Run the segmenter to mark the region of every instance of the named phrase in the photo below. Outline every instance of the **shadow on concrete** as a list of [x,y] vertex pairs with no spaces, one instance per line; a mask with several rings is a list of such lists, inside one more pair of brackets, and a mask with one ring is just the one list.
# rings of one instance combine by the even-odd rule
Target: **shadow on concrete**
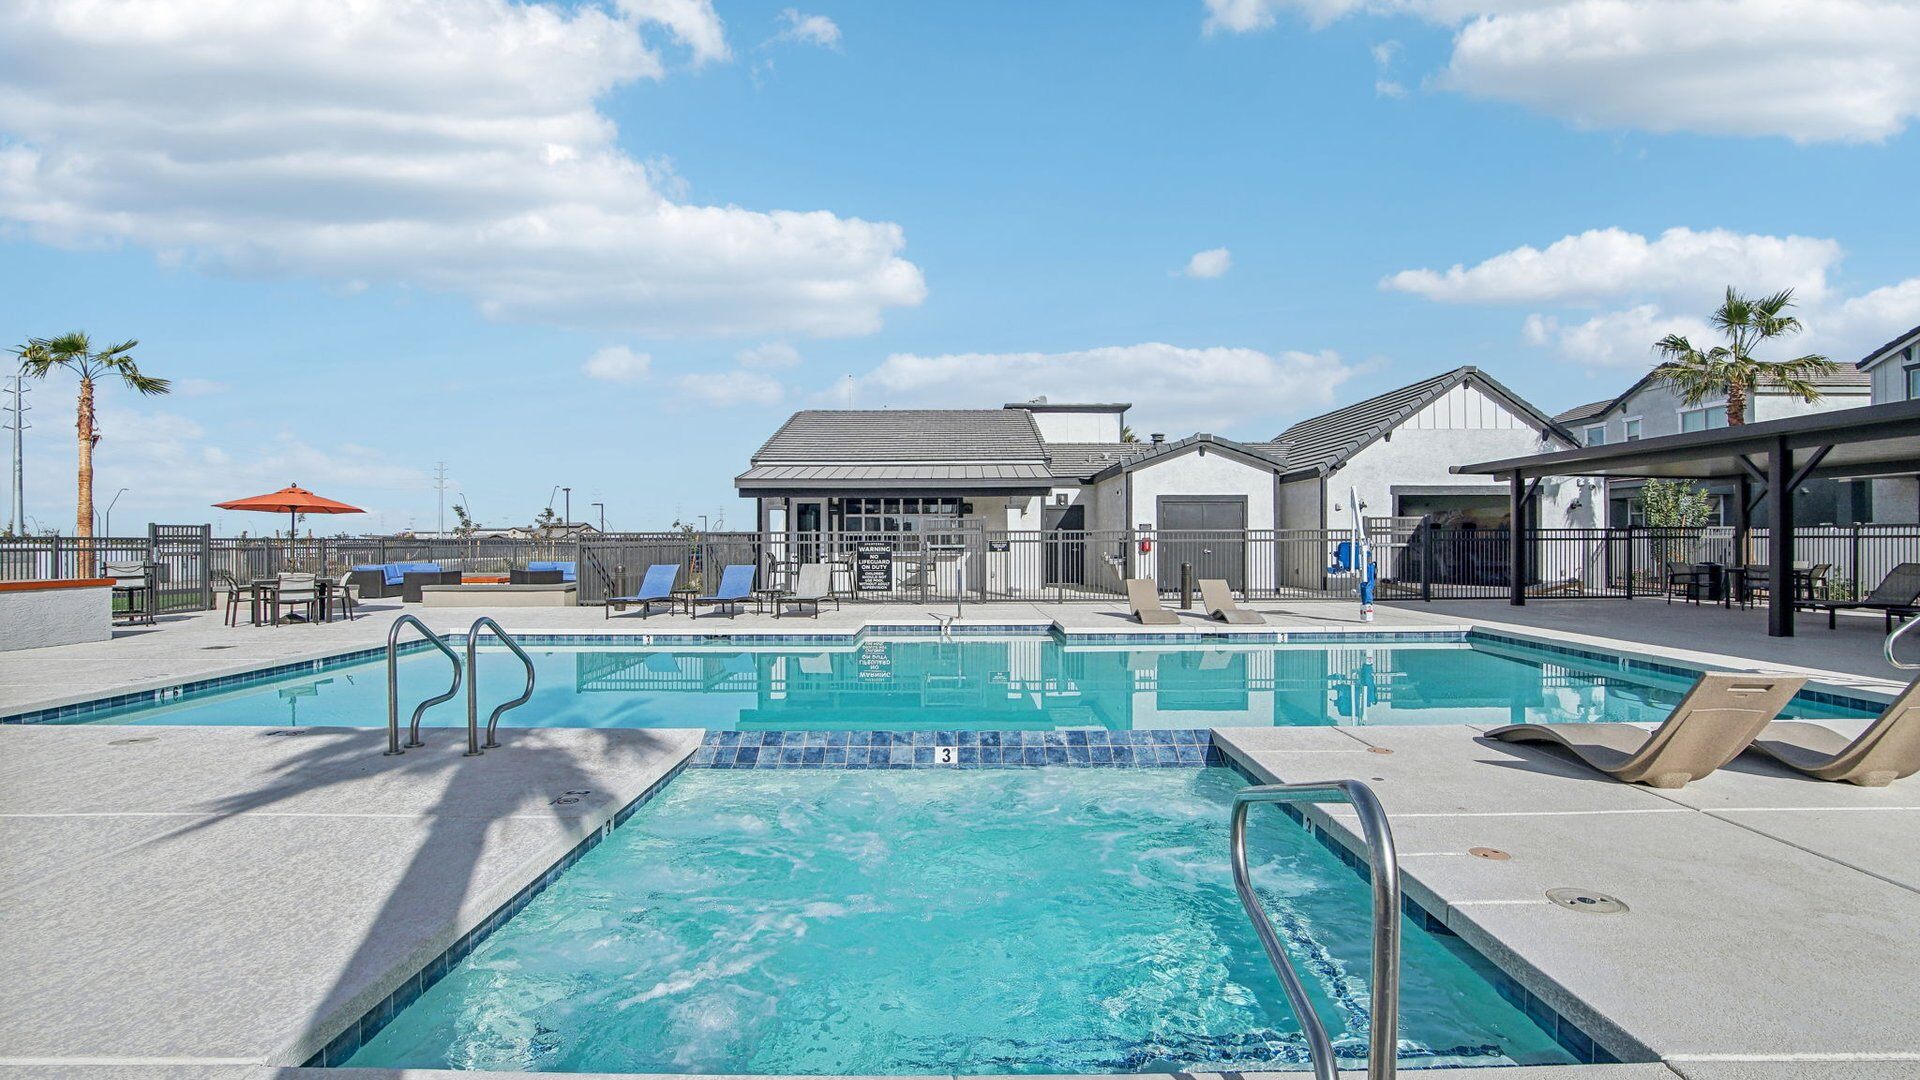
[[[369,793],[391,792],[398,786],[438,790],[434,802],[417,810],[417,817],[395,819],[397,835],[424,828],[404,869],[375,912],[359,920],[368,929],[296,1037],[307,1056],[317,1053],[384,996],[434,959],[469,926],[455,926],[455,917],[479,884],[475,877],[494,827],[507,818],[527,815],[545,803],[556,821],[600,820],[593,807],[609,818],[641,792],[638,785],[599,804],[545,799],[546,794],[604,790],[607,778],[628,766],[671,764],[663,733],[622,729],[615,740],[591,738],[555,743],[539,728],[501,729],[501,746],[478,757],[464,757],[465,727],[421,729],[428,746],[384,757],[385,731],[373,740],[361,727],[261,731],[258,737],[295,738],[305,746],[273,767],[265,781],[207,804],[207,817],[147,841],[159,845],[242,815],[271,810],[321,791],[370,780]],[[518,880],[489,883],[503,903],[549,868],[544,862]],[[393,807],[355,806],[351,812],[374,814],[393,811]],[[497,788],[497,799],[475,791],[483,785]],[[572,846],[569,842],[553,849],[555,861]]]

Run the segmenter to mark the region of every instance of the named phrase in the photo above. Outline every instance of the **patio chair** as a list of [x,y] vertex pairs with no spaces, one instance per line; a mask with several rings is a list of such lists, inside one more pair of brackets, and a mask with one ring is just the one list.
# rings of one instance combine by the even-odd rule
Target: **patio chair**
[[319,623],[319,592],[315,575],[311,573],[284,573],[279,575],[272,599],[271,624],[278,625],[282,618],[282,609],[304,607],[307,611],[305,617],[309,623]]
[[1920,771],[1920,679],[1908,685],[1857,738],[1849,741],[1846,737],[1819,724],[1780,720],[1770,724],[1748,748],[1815,779],[1879,788]]
[[656,564],[649,566],[636,593],[630,596],[608,597],[603,608],[604,617],[609,618],[615,606],[623,609],[630,604],[639,605],[643,619],[650,613],[653,604],[663,604],[671,610],[674,600],[672,590],[679,568],[679,564]]
[[1518,724],[1486,731],[1485,737],[1505,742],[1555,744],[1571,752],[1584,763],[1619,780],[1672,790],[1711,773],[1744,751],[1806,683],[1805,677],[1725,673],[1709,673],[1702,675],[1668,717],[1650,734],[1635,725],[1618,723]]
[[126,608],[120,614],[131,623],[145,622],[150,625],[155,621],[154,606],[153,565],[141,562],[106,562],[103,568],[104,575],[114,581],[111,591],[114,601],[125,600]]
[[1265,625],[1266,619],[1257,612],[1241,607],[1237,604],[1227,581],[1223,579],[1200,579],[1199,584],[1204,609],[1210,618],[1232,625]]
[[700,606],[730,607],[729,619],[737,615],[740,604],[750,599],[756,568],[753,564],[733,564],[725,567],[718,587],[710,595],[690,597],[687,602],[689,612],[697,615]]
[[355,581],[355,574],[351,571],[342,574],[328,598],[328,602],[331,609],[327,614],[330,619],[336,610],[350,621],[356,616],[358,598],[356,594],[359,587]]
[[231,574],[224,571],[214,571],[211,576],[215,589],[225,593],[225,604],[224,621],[227,626],[237,626],[237,615],[242,604],[251,604],[251,588],[243,585]]
[[1697,605],[1708,590],[1711,572],[1701,565],[1689,563],[1669,562],[1666,566],[1665,586],[1666,602],[1670,605],[1677,589],[1684,599]]
[[1916,604],[1920,602],[1920,563],[1907,562],[1898,565],[1865,597],[1856,601],[1801,600],[1796,604],[1801,609],[1817,611],[1824,610],[1829,616],[1829,630],[1837,627],[1836,617],[1839,610],[1857,610],[1878,611],[1883,614],[1886,631],[1891,631],[1896,617],[1913,616],[1916,612]]
[[792,592],[774,598],[775,616],[780,618],[786,606],[811,606],[813,616],[817,619],[823,603],[832,602],[839,611],[840,601],[831,591],[831,568],[822,563],[809,563],[800,567],[795,577]]
[[1130,614],[1143,625],[1179,625],[1180,621],[1176,613],[1167,610],[1161,605],[1156,583],[1149,579],[1135,578],[1124,581]]

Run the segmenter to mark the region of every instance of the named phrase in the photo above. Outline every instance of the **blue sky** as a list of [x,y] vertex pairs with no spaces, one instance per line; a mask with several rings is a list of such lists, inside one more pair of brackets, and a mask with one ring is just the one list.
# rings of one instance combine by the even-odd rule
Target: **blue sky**
[[[270,531],[277,522],[207,507],[295,481],[374,511],[344,528],[434,527],[436,461],[485,524],[520,524],[569,484],[576,516],[641,529],[700,514],[750,522],[729,481],[788,411],[817,406],[989,406],[1029,396],[1131,400],[1137,430],[1266,438],[1302,416],[1461,364],[1479,364],[1550,412],[1616,392],[1651,365],[1646,344],[1672,328],[1695,334],[1721,288],[1799,289],[1811,347],[1846,360],[1920,320],[1914,191],[1920,74],[1903,44],[1920,36],[1920,7],[1904,0],[1291,0],[957,5],[631,0],[548,6],[492,0],[373,0],[327,9],[290,0],[17,5],[0,16],[0,270],[8,342],[82,328],[104,341],[139,337],[142,366],[179,384],[157,402],[104,394],[97,491],[123,533],[151,519]],[[56,379],[31,394],[27,510],[42,527],[72,531],[72,381]]]

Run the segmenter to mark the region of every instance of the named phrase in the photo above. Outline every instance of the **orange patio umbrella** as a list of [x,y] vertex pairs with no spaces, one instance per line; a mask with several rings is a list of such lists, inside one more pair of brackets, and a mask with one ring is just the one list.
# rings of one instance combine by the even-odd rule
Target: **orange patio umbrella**
[[290,514],[289,543],[289,561],[291,561],[299,514],[358,514],[366,511],[344,503],[319,496],[297,485],[293,484],[272,493],[214,504],[218,508],[235,510],[276,513],[284,512]]

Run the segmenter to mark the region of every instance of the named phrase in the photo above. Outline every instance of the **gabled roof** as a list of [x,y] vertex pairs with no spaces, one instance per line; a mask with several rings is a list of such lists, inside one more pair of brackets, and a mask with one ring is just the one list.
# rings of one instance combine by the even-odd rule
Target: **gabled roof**
[[[1655,380],[1657,367],[1650,370],[1619,395],[1606,401],[1578,407],[1556,416],[1556,421],[1567,423],[1578,421],[1594,422],[1610,414]],[[1840,366],[1835,372],[1811,376],[1808,381],[1829,389],[1852,387],[1865,388],[1870,385],[1871,376],[1863,371]],[[1758,389],[1759,393],[1768,393],[1770,388],[1763,384]],[[1605,406],[1588,413],[1595,405]]]
[[1204,433],[1169,442],[1131,445],[1144,446],[1144,452],[1129,456],[1101,470],[1087,479],[1097,481],[1126,472],[1134,471],[1166,458],[1190,452],[1204,452],[1211,449],[1259,467],[1273,469],[1281,467],[1286,463],[1271,453],[1272,444],[1243,443]]
[[1157,444],[1137,442],[1103,443],[1060,443],[1048,442],[1046,446],[1051,470],[1055,477],[1086,480],[1113,465],[1151,452]]
[[1575,407],[1552,417],[1557,424],[1569,425],[1582,421],[1594,419],[1604,415],[1618,399],[1609,398]]
[[1864,371],[1873,367],[1897,354],[1899,350],[1920,339],[1920,326],[1915,326],[1882,345],[1857,362],[1856,367]]
[[1297,423],[1266,444],[1266,456],[1280,458],[1290,471],[1331,471],[1457,386],[1470,383],[1497,398],[1517,412],[1533,420],[1540,429],[1572,442],[1577,441],[1551,418],[1471,364]]
[[841,464],[993,462],[1045,465],[1047,455],[1038,430],[1027,411],[1009,409],[974,409],[970,410],[803,410],[792,415],[751,458],[754,465],[789,464]]

